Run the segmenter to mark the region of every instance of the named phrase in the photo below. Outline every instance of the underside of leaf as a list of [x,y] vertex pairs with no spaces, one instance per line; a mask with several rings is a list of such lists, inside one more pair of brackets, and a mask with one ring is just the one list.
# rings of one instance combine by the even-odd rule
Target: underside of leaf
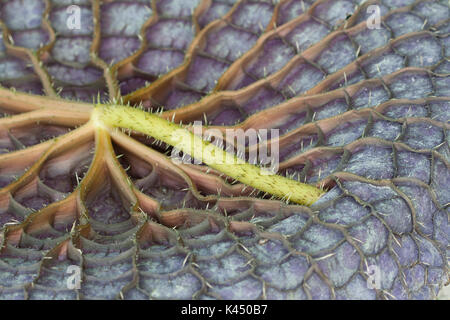
[[[2,0],[0,10],[0,299],[436,299],[449,280],[450,128],[450,6],[443,0],[120,0]],[[189,131],[196,122],[208,131],[278,129],[279,140],[268,136],[255,142],[245,141],[245,156],[264,144],[271,148],[279,143],[279,186],[309,184],[327,192],[310,206],[304,206],[240,180],[205,161],[189,164],[171,161],[172,144],[157,136],[167,134],[133,121],[121,126],[116,116],[106,130],[93,120],[96,105],[126,109],[143,120],[147,115]],[[372,29],[370,6],[376,6],[380,13],[379,26]],[[71,287],[70,269],[80,271],[79,287]],[[371,288],[373,267],[380,273],[380,283]]]

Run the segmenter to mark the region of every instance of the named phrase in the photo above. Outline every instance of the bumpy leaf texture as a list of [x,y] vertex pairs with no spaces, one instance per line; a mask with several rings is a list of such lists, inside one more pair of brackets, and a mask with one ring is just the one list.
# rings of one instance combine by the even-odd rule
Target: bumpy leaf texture
[[[450,10],[448,0],[120,0],[0,0],[0,116],[0,299],[435,299],[448,279],[450,176],[450,36]],[[134,132],[98,131],[89,120],[94,101],[117,101],[161,112],[162,117],[186,124],[201,120],[209,129],[280,129],[280,173],[301,181],[324,186],[329,191],[310,208],[277,201],[202,165],[177,164],[170,161],[163,144]],[[369,28],[370,5],[378,6],[381,15],[379,28]],[[71,270],[80,270],[81,286],[70,286]],[[381,277],[377,287],[368,286],[375,266]],[[258,146],[247,144],[247,152]]]

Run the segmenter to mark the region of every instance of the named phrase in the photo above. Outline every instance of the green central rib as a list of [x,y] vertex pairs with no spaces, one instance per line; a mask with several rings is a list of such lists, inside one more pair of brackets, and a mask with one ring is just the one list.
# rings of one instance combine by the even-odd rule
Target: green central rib
[[194,158],[200,160],[207,165],[247,185],[285,200],[304,205],[312,205],[324,192],[314,186],[301,183],[273,173],[266,169],[245,162],[236,156],[197,136],[181,126],[164,119],[154,114],[135,108],[118,105],[98,105],[93,112],[94,122],[98,125],[105,125],[111,127],[118,127],[140,132],[148,135],[180,150]]

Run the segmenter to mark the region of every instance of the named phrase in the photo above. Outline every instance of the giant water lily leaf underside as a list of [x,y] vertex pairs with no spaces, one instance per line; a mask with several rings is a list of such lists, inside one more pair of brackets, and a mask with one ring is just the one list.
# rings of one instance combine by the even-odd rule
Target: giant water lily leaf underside
[[[410,0],[118,0],[0,0],[0,185],[0,299],[434,299],[448,280],[450,177],[450,60],[450,10],[448,1]],[[229,129],[280,129],[280,175],[326,188],[327,193],[309,208],[279,200],[239,183],[204,165],[173,163],[167,155],[169,146],[138,133],[99,129],[89,120],[95,102],[125,104],[160,113],[161,117],[184,124],[202,121],[204,128]],[[71,265],[81,271],[81,285],[75,288],[68,286]],[[381,15],[378,29],[367,23],[375,4]],[[368,286],[373,269],[381,276],[377,286]],[[247,152],[258,146],[249,144]]]

